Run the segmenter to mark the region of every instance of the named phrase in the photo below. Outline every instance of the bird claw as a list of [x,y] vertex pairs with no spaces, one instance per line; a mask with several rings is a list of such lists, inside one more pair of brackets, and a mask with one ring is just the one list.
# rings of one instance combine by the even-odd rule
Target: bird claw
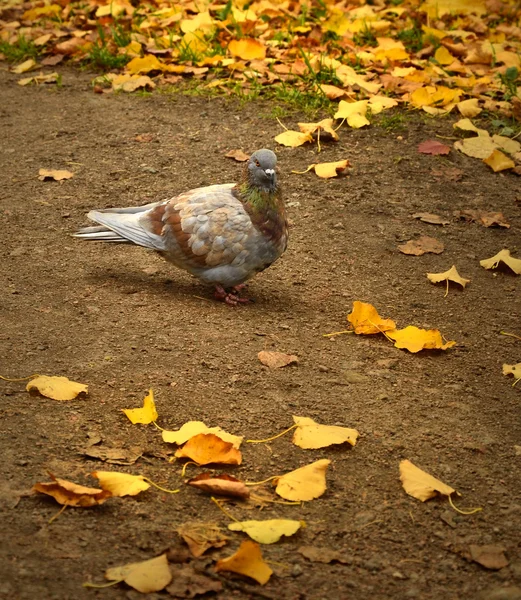
[[249,298],[239,296],[238,292],[245,287],[244,284],[240,284],[231,288],[232,292],[227,292],[222,286],[218,285],[215,290],[214,297],[218,300],[222,301],[231,306],[235,306],[240,303],[243,304],[253,302],[253,300]]

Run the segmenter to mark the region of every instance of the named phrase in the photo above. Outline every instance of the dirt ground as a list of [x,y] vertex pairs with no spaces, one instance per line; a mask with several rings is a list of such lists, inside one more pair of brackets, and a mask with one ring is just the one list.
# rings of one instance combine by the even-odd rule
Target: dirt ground
[[[408,115],[404,130],[388,132],[376,125],[359,131],[340,130],[340,143],[323,145],[320,161],[350,159],[350,177],[328,180],[290,173],[316,161],[315,148],[277,148],[272,138],[281,131],[269,103],[238,104],[232,101],[156,93],[151,97],[93,94],[88,74],[62,69],[64,87],[20,87],[5,69],[0,73],[1,211],[2,234],[0,375],[17,378],[35,373],[63,375],[90,385],[87,399],[62,403],[26,394],[24,383],[2,382],[0,490],[3,541],[0,546],[0,597],[8,599],[135,599],[145,597],[124,585],[98,590],[81,588],[85,581],[102,583],[105,568],[150,558],[180,543],[175,528],[189,521],[213,521],[225,528],[229,521],[205,495],[182,484],[179,464],[165,461],[173,452],[153,426],[132,426],[120,409],[139,406],[150,386],[154,389],[161,427],[176,429],[188,420],[201,420],[250,439],[266,438],[292,425],[292,414],[360,430],[358,445],[306,451],[293,446],[288,435],[267,444],[244,444],[242,467],[227,470],[245,480],[260,480],[323,458],[331,459],[326,494],[301,506],[268,505],[261,510],[230,503],[227,509],[238,519],[288,518],[305,520],[307,528],[261,550],[276,572],[265,587],[226,573],[218,599],[275,598],[283,600],[379,599],[514,600],[521,599],[521,387],[502,374],[502,364],[521,362],[521,342],[500,332],[520,333],[520,278],[506,271],[486,272],[478,262],[506,247],[521,257],[521,180],[513,174],[493,174],[485,164],[452,151],[448,157],[420,155],[417,144],[436,135],[454,136],[450,120]],[[277,151],[291,221],[290,244],[284,257],[248,285],[256,304],[233,308],[213,300],[209,289],[142,248],[82,242],[70,237],[91,208],[139,204],[210,183],[235,181],[242,167],[223,155],[239,147],[248,153],[263,146]],[[92,509],[68,509],[49,525],[59,506],[49,497],[22,494],[51,473],[89,486],[96,483],[88,474],[97,469],[143,474],[169,489],[181,485],[181,493],[171,496],[152,488],[134,498],[118,498]],[[448,352],[411,354],[393,347],[385,338],[347,335],[327,339],[323,334],[343,330],[354,300],[368,301],[399,324],[438,328],[458,345]],[[460,507],[484,507],[472,516],[456,514],[442,498],[423,503],[404,494],[397,467],[405,457],[461,492]],[[87,445],[98,440],[115,448],[138,447],[145,454],[132,466],[108,465],[81,454]],[[510,565],[490,571],[469,559],[469,546],[502,545]],[[503,211],[512,228],[490,228],[454,219],[453,210]],[[432,235],[446,244],[441,255],[405,256],[396,245],[419,235]],[[472,283],[464,290],[429,284],[424,273],[445,271],[454,264]],[[261,365],[256,354],[263,349],[298,354],[299,365],[272,371]],[[229,544],[191,563],[202,572],[213,573],[213,561],[234,553],[245,535],[231,532]],[[298,550],[302,545],[342,551],[345,564],[308,561]],[[39,168],[71,169],[75,177],[62,183],[37,179]],[[443,227],[422,223],[410,214],[423,211],[444,215],[451,223]],[[138,134],[152,134],[150,143],[134,141]],[[298,115],[283,120],[295,128]],[[188,475],[208,470],[191,466]],[[146,598],[167,598],[165,591]]]

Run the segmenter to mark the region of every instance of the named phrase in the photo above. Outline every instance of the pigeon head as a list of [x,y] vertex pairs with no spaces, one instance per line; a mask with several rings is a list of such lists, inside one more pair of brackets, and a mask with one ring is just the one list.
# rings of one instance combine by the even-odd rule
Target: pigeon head
[[277,158],[274,152],[268,149],[260,149],[253,153],[249,159],[247,165],[248,181],[251,186],[267,192],[274,192],[277,188],[277,181],[276,168]]

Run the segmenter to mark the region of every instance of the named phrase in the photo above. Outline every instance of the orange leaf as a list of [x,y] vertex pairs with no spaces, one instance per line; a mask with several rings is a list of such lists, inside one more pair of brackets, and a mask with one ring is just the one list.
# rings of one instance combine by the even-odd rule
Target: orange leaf
[[240,451],[235,448],[232,443],[226,442],[214,434],[198,434],[190,439],[184,446],[176,451],[175,456],[179,458],[188,458],[200,465],[213,464],[211,463],[240,465],[242,461],[242,456]]
[[243,542],[236,553],[229,557],[218,561],[215,566],[216,571],[229,571],[250,577],[262,585],[266,584],[270,578],[273,572],[263,559],[259,544],[248,540]]
[[347,320],[352,324],[355,334],[375,334],[396,329],[396,323],[390,319],[382,319],[379,315],[375,307],[368,303],[358,301],[354,301],[352,312],[348,315]]
[[186,481],[187,484],[202,490],[208,493],[241,498],[249,498],[250,494],[250,490],[243,482],[228,474],[223,474],[214,476],[209,473],[203,473]]
[[56,477],[50,473],[49,474],[53,482],[37,483],[33,486],[32,491],[41,493],[52,496],[59,504],[77,507],[90,507],[104,503],[108,498],[112,497],[112,493],[107,490],[87,487],[62,479]]

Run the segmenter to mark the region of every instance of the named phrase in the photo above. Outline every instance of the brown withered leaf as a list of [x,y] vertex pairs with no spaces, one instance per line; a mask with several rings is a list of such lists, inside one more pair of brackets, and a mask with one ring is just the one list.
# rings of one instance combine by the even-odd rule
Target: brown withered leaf
[[245,153],[240,149],[230,150],[226,155],[225,153],[225,157],[231,158],[238,162],[244,162],[248,160],[249,159],[249,155]]
[[54,66],[62,62],[65,57],[65,55],[61,54],[55,54],[57,55],[47,57],[42,60],[40,64],[47,66]]
[[187,484],[202,490],[207,493],[247,499],[250,495],[250,490],[243,482],[228,474],[212,475],[209,473],[203,473],[186,481]]
[[453,213],[455,217],[464,220],[471,222],[478,222],[487,227],[497,226],[499,227],[510,228],[510,226],[502,212],[491,212],[472,209],[469,210],[455,211]]
[[398,246],[398,248],[403,254],[419,256],[428,253],[441,254],[444,250],[444,244],[437,239],[427,236],[422,236],[415,240],[410,240],[404,244]]
[[279,352],[267,351],[262,351],[258,353],[258,357],[261,363],[271,368],[279,368],[298,363],[298,357],[295,355],[291,355]]
[[154,140],[154,135],[150,133],[146,133],[142,134],[139,134],[134,137],[134,141],[136,141],[142,143],[148,143]]
[[170,567],[173,578],[171,583],[167,586],[166,591],[172,596],[176,598],[193,598],[200,595],[204,595],[213,592],[218,592],[222,591],[223,586],[220,581],[196,572],[192,566],[184,566],[182,567]]
[[328,564],[332,562],[339,562],[344,564],[348,564],[351,562],[347,556],[343,552],[323,547],[309,546],[301,546],[296,550],[311,562],[318,562]]
[[424,212],[420,212],[418,213],[413,213],[412,217],[426,223],[438,225],[444,225],[449,224],[450,221],[438,215],[430,213]]
[[53,482],[36,483],[33,487],[32,491],[52,496],[59,504],[77,507],[90,507],[104,503],[109,498],[113,496],[110,491],[94,488],[87,487],[56,477],[52,473],[48,473]]
[[418,152],[425,154],[436,155],[446,155],[450,153],[450,147],[436,140],[429,139],[423,142],[418,145]]
[[223,533],[221,529],[216,523],[206,522],[188,522],[177,528],[177,532],[188,546],[193,556],[197,558],[203,555],[205,551],[211,548],[220,548],[227,544],[229,538]]
[[492,570],[499,570],[509,565],[509,561],[504,554],[505,550],[502,546],[496,545],[470,545],[469,550],[470,558],[487,569]]
[[433,176],[440,180],[458,181],[462,179],[464,172],[460,169],[456,167],[444,167],[442,168],[436,167],[431,169],[431,172]]
[[113,448],[102,445],[97,446],[91,445],[83,450],[82,454],[89,457],[101,460],[110,464],[129,465],[133,464],[143,455],[143,448],[133,448],[129,449],[117,448]]

